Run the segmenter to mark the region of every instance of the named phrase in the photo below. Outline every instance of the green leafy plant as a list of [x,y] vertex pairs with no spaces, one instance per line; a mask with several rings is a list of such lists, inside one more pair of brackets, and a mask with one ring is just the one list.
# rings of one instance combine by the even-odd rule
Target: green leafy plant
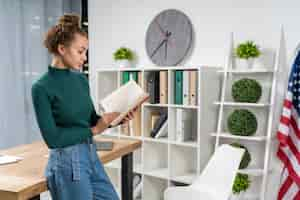
[[232,96],[235,101],[238,102],[257,103],[259,100],[262,94],[262,88],[260,84],[256,80],[247,78],[243,78],[235,82],[234,83],[232,86]]
[[128,48],[124,47],[120,47],[122,48],[117,49],[114,53],[113,55],[115,60],[131,60],[129,61],[133,60],[134,56],[132,51]]
[[240,43],[235,50],[235,53],[238,58],[245,59],[254,58],[258,57],[261,53],[257,45],[252,41],[247,41],[243,43]]
[[238,173],[235,178],[234,183],[232,189],[232,190],[234,194],[238,194],[242,191],[246,191],[249,187],[251,183],[251,182],[248,175],[246,174],[244,174]]
[[237,148],[241,148],[245,149],[245,153],[243,155],[241,162],[239,166],[239,169],[243,169],[247,168],[249,164],[251,161],[251,156],[247,148],[244,146],[238,143],[234,143],[230,144],[230,145]]
[[234,135],[249,136],[253,135],[256,132],[257,128],[257,121],[255,116],[253,113],[246,109],[238,109],[236,110],[235,110],[229,115],[227,123],[228,128],[230,133]]

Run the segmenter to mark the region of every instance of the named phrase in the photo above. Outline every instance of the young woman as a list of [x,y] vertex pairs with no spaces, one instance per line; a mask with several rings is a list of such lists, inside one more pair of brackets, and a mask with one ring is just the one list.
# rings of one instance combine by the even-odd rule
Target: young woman
[[[80,20],[77,15],[67,14],[60,18],[58,24],[50,28],[45,37],[44,45],[53,56],[53,60],[46,73],[32,86],[32,95],[35,112],[38,124],[43,138],[50,150],[50,155],[46,171],[47,184],[53,200],[119,200],[118,196],[105,172],[102,164],[98,158],[92,137],[104,131],[109,125],[120,113],[104,113],[101,117],[96,114],[89,92],[89,87],[88,82],[84,75],[78,72],[86,60],[86,54],[88,47],[88,40],[87,35],[79,26]],[[132,119],[134,113],[131,112],[124,121]]]

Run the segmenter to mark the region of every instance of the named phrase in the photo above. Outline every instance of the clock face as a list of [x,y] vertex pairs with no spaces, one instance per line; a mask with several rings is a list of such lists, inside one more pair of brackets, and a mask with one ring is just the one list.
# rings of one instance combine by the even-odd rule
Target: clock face
[[165,66],[173,66],[179,64],[184,58],[187,54],[191,46],[192,42],[192,25],[188,17],[183,13],[177,10],[171,9],[160,12],[156,17],[155,17],[149,26],[146,35],[146,50],[149,57],[156,65]]

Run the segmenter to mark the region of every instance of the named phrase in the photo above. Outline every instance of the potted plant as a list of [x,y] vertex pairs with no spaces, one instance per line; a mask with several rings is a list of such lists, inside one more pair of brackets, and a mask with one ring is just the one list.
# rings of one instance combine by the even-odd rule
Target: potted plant
[[246,174],[237,173],[237,175],[236,175],[232,189],[232,194],[230,198],[230,200],[234,200],[243,199],[243,195],[245,192],[250,186],[251,182],[248,175]]
[[131,65],[131,61],[133,60],[134,56],[132,51],[128,48],[124,47],[121,47],[115,51],[113,55],[115,61],[118,63],[119,67],[130,67]]
[[[243,43],[240,43],[235,50],[235,56],[239,59],[235,59],[240,62],[236,63],[238,66],[239,67],[241,68],[246,67],[243,65],[246,65],[247,68],[251,68],[254,62],[254,59],[260,56],[261,55],[261,51],[260,51],[258,46],[252,41],[247,41]],[[244,62],[245,64],[243,64]]]

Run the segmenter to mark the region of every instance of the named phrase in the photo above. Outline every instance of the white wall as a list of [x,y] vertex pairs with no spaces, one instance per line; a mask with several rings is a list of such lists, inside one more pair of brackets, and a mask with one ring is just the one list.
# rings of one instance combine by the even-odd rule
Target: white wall
[[[300,16],[299,7],[300,9],[300,0],[254,0],[250,1],[238,0],[210,0],[206,1],[202,0],[163,0],[112,0],[108,1],[90,0],[89,5],[90,60],[91,72],[91,85],[92,93],[95,94],[95,89],[94,72],[96,68],[104,67],[108,67],[113,65],[112,53],[119,47],[124,45],[136,51],[138,55],[138,66],[153,65],[146,54],[145,47],[145,34],[148,26],[153,18],[162,10],[172,8],[179,9],[189,16],[193,24],[195,34],[194,35],[195,42],[193,52],[183,65],[224,65],[229,43],[230,32],[234,32],[235,39],[239,41],[251,39],[256,41],[261,47],[274,48],[278,48],[280,29],[280,24],[284,25],[286,40],[287,53],[288,59],[292,56],[294,49],[300,41],[300,27],[298,23]],[[272,188],[268,199],[276,199],[276,195],[280,165],[278,164],[272,164],[276,169],[273,173],[275,179],[270,181],[269,187]],[[272,160],[277,161],[273,155]]]

